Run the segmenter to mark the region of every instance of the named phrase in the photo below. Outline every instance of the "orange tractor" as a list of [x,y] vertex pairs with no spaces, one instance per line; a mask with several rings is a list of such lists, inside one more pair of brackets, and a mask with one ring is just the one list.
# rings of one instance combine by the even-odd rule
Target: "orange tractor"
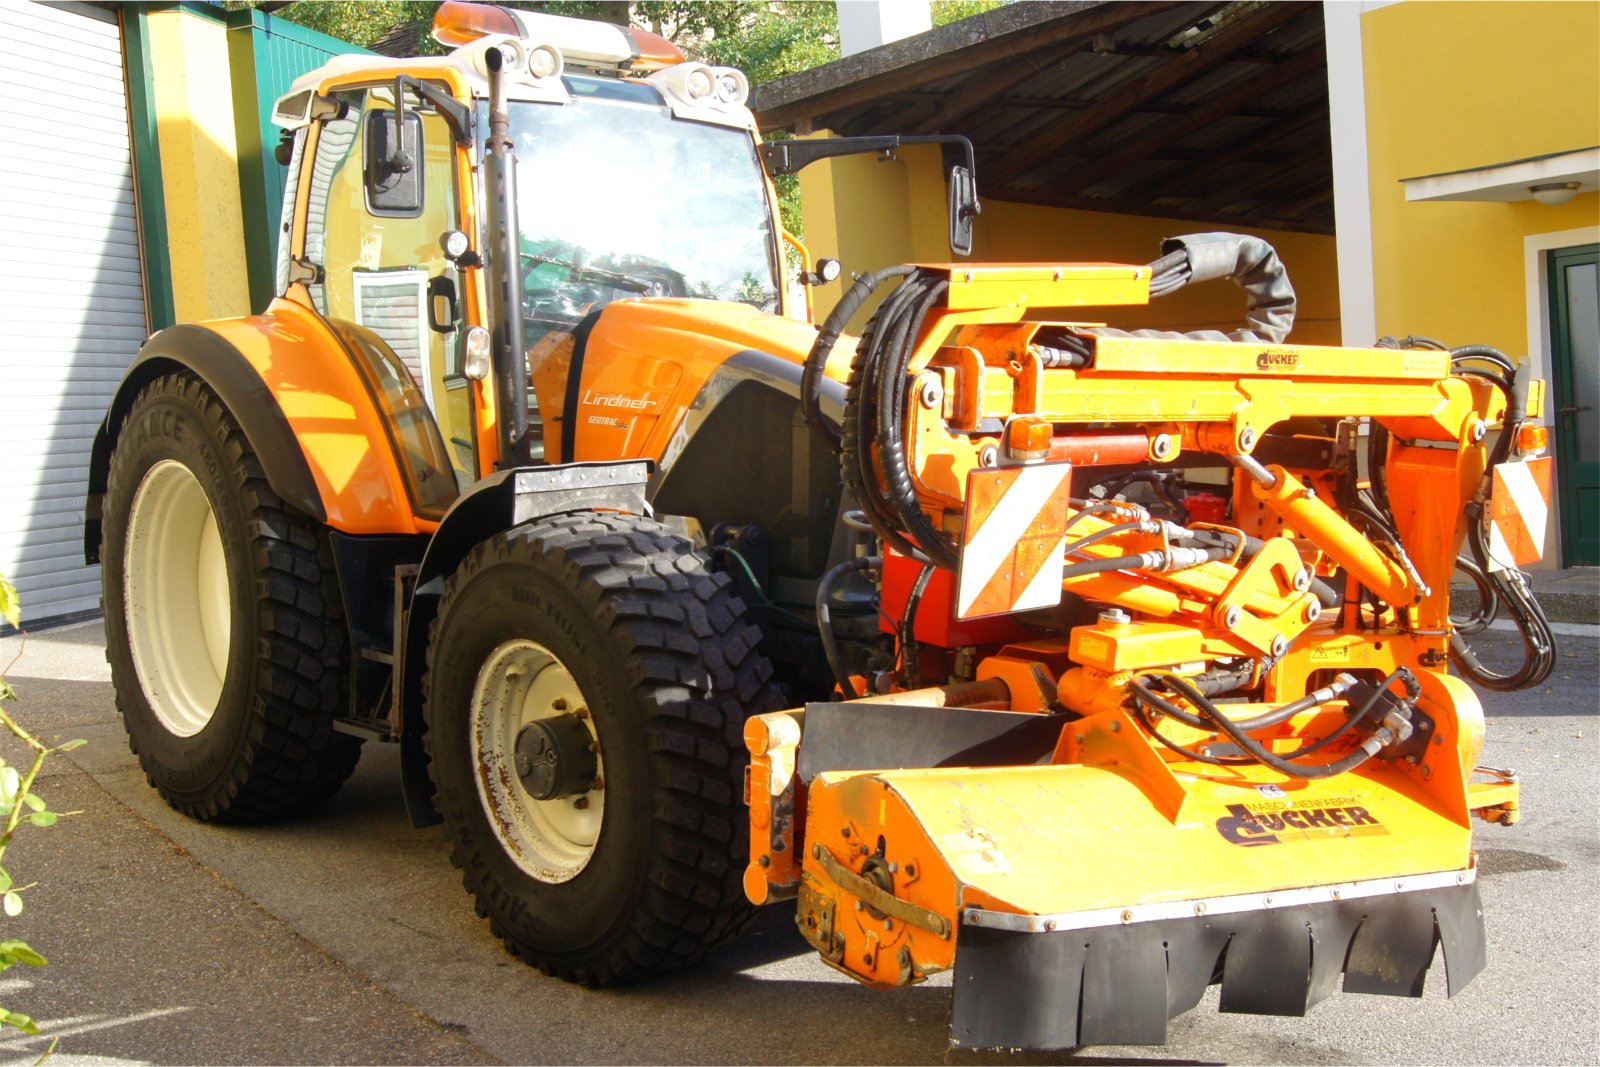
[[[1220,982],[1222,1010],[1297,1015],[1338,988],[1415,997],[1441,944],[1453,992],[1484,966],[1472,819],[1516,820],[1515,778],[1477,766],[1485,723],[1475,690],[1535,685],[1551,669],[1552,636],[1517,567],[1536,556],[1548,477],[1537,382],[1500,352],[1410,339],[1354,349],[1287,344],[1295,299],[1277,255],[1260,240],[1216,233],[1172,240],[1153,264],[916,264],[860,275],[824,323],[789,284],[771,177],[833,154],[893,149],[895,137],[761,143],[739,71],[690,62],[651,34],[490,6],[444,3],[434,33],[457,50],[440,59],[336,58],[277,101],[287,185],[276,298],[262,314],[162,330],[137,355],[96,439],[85,548],[103,567],[107,639],[118,704],[149,781],[173,806],[199,819],[249,821],[293,815],[329,798],[353,770],[363,738],[399,743],[407,808],[419,825],[441,820],[469,891],[509,949],[552,974],[589,985],[635,980],[690,964],[738,932],[757,904],[793,900],[800,932],[829,964],[871,986],[901,986],[953,968],[956,1044],[1042,1048],[1164,1041],[1167,1022]],[[1130,333],[1090,321],[1218,277],[1245,288],[1249,322],[1231,334]],[[1492,608],[1509,612],[1524,633],[1524,662],[1503,674],[1479,662],[1466,641]],[[949,137],[951,242],[965,256],[977,207],[969,144]],[[1458,570],[1481,590],[1479,615],[1452,619],[1448,591]],[[1077,309],[1086,321],[1046,321],[1035,309]]]

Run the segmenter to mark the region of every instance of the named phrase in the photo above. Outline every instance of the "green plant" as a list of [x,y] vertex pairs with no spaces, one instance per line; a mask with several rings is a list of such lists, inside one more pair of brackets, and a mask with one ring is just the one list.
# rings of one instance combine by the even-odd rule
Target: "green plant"
[[[77,748],[85,742],[76,739],[53,747],[15,720],[5,702],[15,701],[18,695],[5,677],[21,654],[21,647],[0,676],[0,726],[22,741],[32,751],[32,762],[23,774],[0,757],[0,819],[4,820],[0,836],[0,908],[7,917],[17,917],[25,907],[23,895],[34,884],[18,885],[5,866],[5,854],[15,833],[25,823],[43,829],[55,824],[64,813],[53,812],[33,788],[47,756]],[[20,963],[39,968],[48,961],[25,941],[18,939],[0,939],[0,973]],[[14,585],[0,574],[0,618],[20,633],[20,604]],[[32,1016],[0,1006],[0,1030],[8,1026],[33,1035],[40,1032]],[[54,1051],[53,1040],[40,1062]]]

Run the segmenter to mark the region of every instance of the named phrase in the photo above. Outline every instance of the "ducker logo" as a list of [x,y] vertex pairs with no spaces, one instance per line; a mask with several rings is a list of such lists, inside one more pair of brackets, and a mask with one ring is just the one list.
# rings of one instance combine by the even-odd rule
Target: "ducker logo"
[[1300,356],[1297,352],[1283,351],[1263,351],[1256,357],[1256,365],[1258,369],[1267,370],[1281,370],[1292,369],[1297,366],[1300,361]]
[[1289,808],[1253,812],[1244,804],[1229,804],[1229,815],[1217,820],[1216,829],[1225,840],[1241,846],[1277,845],[1285,840],[1301,840],[1389,833],[1379,820],[1364,807],[1353,805]]

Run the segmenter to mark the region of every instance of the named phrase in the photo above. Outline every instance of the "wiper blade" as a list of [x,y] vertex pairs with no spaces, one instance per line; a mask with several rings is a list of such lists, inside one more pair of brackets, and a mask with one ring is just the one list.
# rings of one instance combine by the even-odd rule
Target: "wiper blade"
[[652,292],[654,286],[650,283],[638,280],[627,275],[598,268],[585,266],[563,259],[523,252],[522,258],[535,264],[557,265],[569,269],[575,277],[585,276],[597,279],[614,288],[640,294]]

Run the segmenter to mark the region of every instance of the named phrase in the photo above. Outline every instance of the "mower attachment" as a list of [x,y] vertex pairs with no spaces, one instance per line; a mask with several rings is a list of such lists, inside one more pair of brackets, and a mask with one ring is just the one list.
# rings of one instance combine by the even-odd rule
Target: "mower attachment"
[[[1342,985],[1345,991],[1419,997],[1436,948],[1443,945],[1452,995],[1483,968],[1484,947],[1464,781],[1446,787],[1442,769],[1424,782],[1406,760],[1377,760],[1338,778],[1290,781],[1258,765],[1217,766],[1161,759],[1120,711],[1085,718],[941,705],[924,699],[823,703],[751,719],[754,859],[745,883],[768,895],[797,894],[799,928],[828,963],[870,985],[893,988],[954,968],[952,1042],[961,1047],[1065,1048],[1088,1044],[1161,1044],[1169,1019],[1198,1005],[1207,985],[1220,981],[1222,1011],[1299,1016]],[[978,682],[960,695],[981,700],[992,695]]]

